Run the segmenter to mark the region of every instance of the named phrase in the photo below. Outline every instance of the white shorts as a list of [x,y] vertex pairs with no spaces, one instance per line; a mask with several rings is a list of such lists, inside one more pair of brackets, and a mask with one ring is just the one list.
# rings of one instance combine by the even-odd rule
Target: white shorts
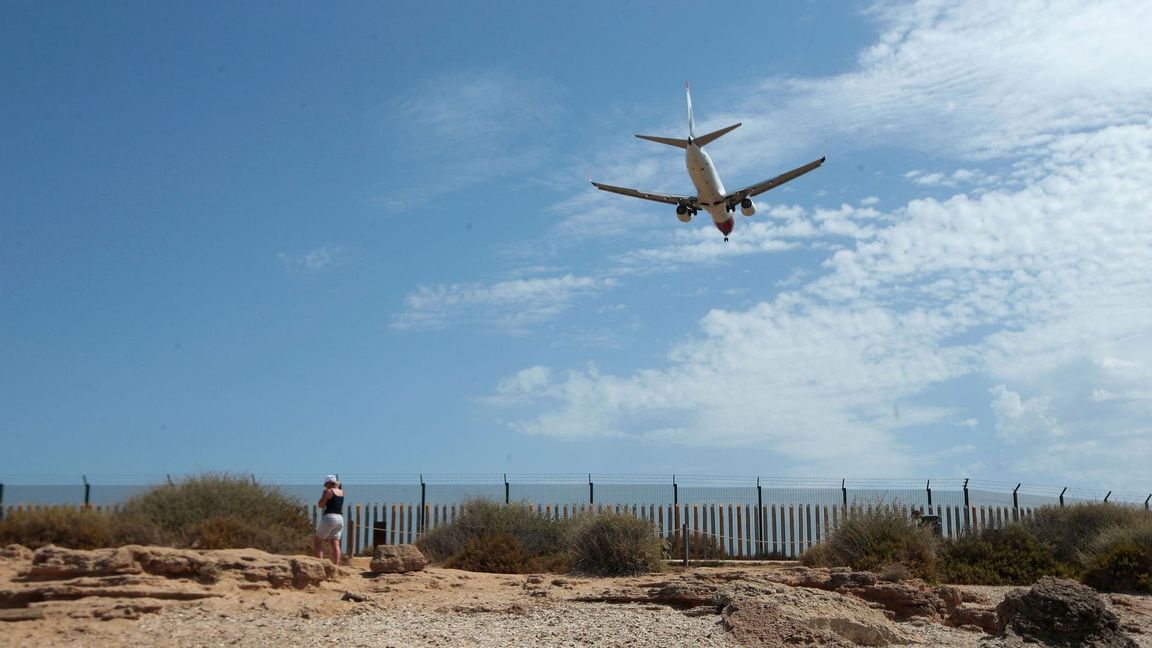
[[342,514],[324,514],[317,525],[316,532],[316,537],[321,539],[330,540],[341,540],[344,524]]

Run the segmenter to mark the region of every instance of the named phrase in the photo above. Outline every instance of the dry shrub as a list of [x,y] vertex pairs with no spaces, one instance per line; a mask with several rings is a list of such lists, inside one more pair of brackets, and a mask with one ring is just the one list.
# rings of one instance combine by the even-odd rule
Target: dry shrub
[[1138,524],[1141,519],[1148,517],[1148,512],[1130,507],[1100,502],[1096,503],[1081,503],[1068,506],[1045,506],[1036,510],[1022,521],[1023,526],[1036,538],[1049,545],[1056,560],[1079,568],[1083,566],[1085,557],[1091,557],[1091,545],[1104,530],[1113,527],[1124,527]]
[[0,523],[0,546],[15,543],[34,549],[50,544],[76,549],[90,549],[113,546],[114,536],[108,516],[89,509],[60,506],[13,512]]
[[947,583],[994,585],[1030,585],[1044,575],[1070,576],[1070,568],[1056,560],[1050,545],[1038,538],[1023,525],[1016,522],[1001,529],[988,529],[945,542],[941,545],[939,571],[940,579]]
[[519,539],[508,533],[497,532],[483,534],[470,538],[462,549],[450,557],[445,563],[446,567],[471,571],[491,573],[531,573],[541,571],[541,560],[527,551]]
[[1086,553],[1082,558],[1085,568],[1082,580],[1087,584],[1102,591],[1152,593],[1152,516],[1145,514],[1126,524],[1116,525],[1106,528],[1094,539]]
[[260,483],[247,477],[224,474],[206,474],[186,479],[178,483],[155,486],[125,503],[122,515],[151,522],[177,546],[205,548],[255,548],[276,553],[307,553],[311,547],[312,526],[301,501],[286,495],[277,487]]
[[606,511],[582,516],[575,521],[570,531],[570,548],[573,570],[585,573],[613,576],[638,574],[661,570],[663,566],[661,559],[662,542],[659,532],[654,525],[647,521],[625,513]]
[[460,512],[450,524],[437,527],[416,542],[421,551],[433,561],[446,561],[461,553],[471,542],[482,537],[503,534],[513,537],[528,554],[543,558],[553,556],[564,552],[565,522],[555,520],[523,503],[505,505],[481,498],[468,501],[461,506]]
[[936,557],[936,540],[931,529],[921,527],[906,514],[906,510],[896,502],[891,505],[876,505],[856,510],[835,528],[824,543],[806,551],[801,557],[802,564],[813,566],[847,566],[859,570],[878,571],[896,564],[904,565],[912,575],[929,580],[935,579]]
[[[688,547],[689,559],[695,561],[706,561],[719,560],[725,558],[725,552],[718,538],[713,535],[694,530],[688,534]],[[681,533],[674,533],[670,545],[670,558],[674,560],[682,559],[684,555],[683,537]]]

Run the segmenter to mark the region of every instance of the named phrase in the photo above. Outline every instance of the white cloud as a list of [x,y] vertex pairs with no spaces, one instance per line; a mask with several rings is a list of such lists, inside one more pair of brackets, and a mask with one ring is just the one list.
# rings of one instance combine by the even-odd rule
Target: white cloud
[[[1012,169],[1008,181],[964,161],[951,171],[914,174],[937,188],[975,184],[981,191],[913,200],[884,213],[869,204],[832,210],[769,208],[767,218],[743,228],[731,247],[709,246],[702,233],[685,232],[616,260],[622,267],[711,262],[721,257],[764,251],[764,243],[825,245],[835,237],[846,243],[841,250],[830,247],[821,276],[743,311],[714,310],[701,320],[699,334],[670,351],[664,366],[611,376],[593,369],[554,373],[524,392],[517,429],[562,437],[625,436],[669,442],[771,449],[794,474],[841,473],[906,474],[915,468],[920,433],[955,434],[955,425],[977,425],[956,408],[917,406],[928,390],[963,379],[987,381],[999,441],[989,460],[967,468],[1009,472],[1021,479],[1047,480],[1053,475],[1120,486],[1146,480],[1152,358],[1152,155],[1152,76],[1152,50],[1143,44],[1152,27],[1152,8],[1145,3],[1048,3],[1042,8],[1000,3],[924,4],[884,4],[874,13],[885,25],[879,42],[860,57],[860,70],[829,79],[774,79],[761,87],[788,96],[786,108],[745,123],[773,138],[786,113],[808,112],[814,120],[790,130],[801,144],[825,124],[842,123],[861,143],[926,149],[965,161],[999,158]],[[893,420],[894,402],[917,421],[910,427]]]
[[282,265],[288,272],[298,274],[315,274],[329,269],[339,264],[347,255],[349,251],[345,246],[335,245],[325,245],[303,253],[296,253],[278,252],[277,257]]
[[1038,397],[1025,400],[1017,393],[1008,389],[1005,385],[997,385],[990,390],[993,397],[991,406],[996,418],[996,430],[1001,437],[1011,442],[1026,441],[1038,438],[1066,436],[1066,434],[1049,412],[1050,397]]
[[422,285],[406,297],[406,310],[395,318],[392,325],[395,330],[407,330],[429,328],[443,328],[453,324],[466,323],[474,325],[490,326],[508,333],[524,333],[532,325],[555,318],[570,308],[576,300],[596,295],[612,288],[614,280],[566,275],[558,277],[509,280],[490,284],[472,283]]

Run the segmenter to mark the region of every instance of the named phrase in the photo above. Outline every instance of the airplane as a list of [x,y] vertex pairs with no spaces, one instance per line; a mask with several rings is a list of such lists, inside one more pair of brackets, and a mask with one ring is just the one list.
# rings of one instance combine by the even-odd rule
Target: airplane
[[703,208],[710,216],[727,243],[735,223],[733,216],[738,205],[743,216],[750,217],[755,213],[756,207],[752,198],[818,168],[824,163],[826,156],[778,176],[733,192],[726,192],[709,155],[703,150],[704,146],[738,127],[743,123],[738,123],[697,137],[694,132],[694,124],[689,83],[684,83],[687,99],[689,136],[685,139],[670,138],[636,134],[637,138],[685,149],[686,164],[689,176],[697,192],[695,196],[665,194],[609,185],[589,180],[597,189],[648,200],[676,205],[676,215],[681,222],[688,223]]

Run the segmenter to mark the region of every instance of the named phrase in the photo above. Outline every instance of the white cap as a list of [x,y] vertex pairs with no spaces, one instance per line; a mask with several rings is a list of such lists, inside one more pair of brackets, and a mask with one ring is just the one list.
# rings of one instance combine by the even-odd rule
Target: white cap
[[325,482],[323,483],[338,483],[338,479],[337,479],[336,475],[330,474],[325,477]]

